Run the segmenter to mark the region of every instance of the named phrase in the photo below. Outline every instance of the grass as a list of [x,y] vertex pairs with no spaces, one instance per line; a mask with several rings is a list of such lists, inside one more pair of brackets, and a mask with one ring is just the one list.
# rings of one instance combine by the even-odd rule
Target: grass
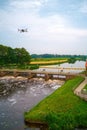
[[87,92],[87,83],[84,88],[84,90],[85,88]]
[[46,59],[42,59],[31,61],[30,64],[34,65],[32,64],[45,65],[54,64],[67,62],[69,60],[67,59],[52,59],[50,58],[48,59],[44,58]]
[[20,64],[7,64],[9,65],[4,65],[0,66],[0,69],[22,69],[23,70],[30,69],[31,70],[40,68],[39,67],[39,65],[35,64],[30,64],[32,65],[28,64],[24,64],[26,65]]
[[87,83],[82,90],[83,95],[84,94],[87,94]]
[[32,58],[31,61],[51,61],[54,60],[52,61],[61,60],[68,60],[68,58]]
[[25,112],[25,120],[28,120],[33,121],[31,120],[38,121],[43,121],[47,122],[49,126],[49,130],[72,130],[76,127],[87,127],[87,102],[84,101],[75,95],[74,96],[73,90],[85,79],[81,77],[75,77],[77,78],[68,81],[61,87],[54,92],[54,93],[47,97],[38,104],[28,112]]

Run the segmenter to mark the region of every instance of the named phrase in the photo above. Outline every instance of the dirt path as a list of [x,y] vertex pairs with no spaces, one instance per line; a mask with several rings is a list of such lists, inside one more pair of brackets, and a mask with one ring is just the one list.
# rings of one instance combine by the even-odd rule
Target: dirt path
[[85,94],[81,93],[81,91],[87,83],[87,77],[85,77],[85,80],[74,90],[74,94],[75,94],[86,101],[87,101],[87,94]]

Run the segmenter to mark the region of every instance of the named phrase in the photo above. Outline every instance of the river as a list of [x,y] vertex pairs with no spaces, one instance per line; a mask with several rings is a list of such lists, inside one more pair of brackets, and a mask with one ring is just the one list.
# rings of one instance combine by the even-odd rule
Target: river
[[23,115],[25,111],[29,110],[41,100],[46,97],[46,96],[50,94],[56,89],[61,86],[59,84],[59,81],[62,85],[64,82],[60,82],[61,81],[53,80],[55,81],[50,80],[46,82],[42,79],[35,79],[27,80],[26,78],[18,77],[17,78],[11,77],[2,77],[4,78],[0,78],[0,86],[2,86],[2,91],[0,91],[0,130],[24,130],[25,128],[24,119]]
[[[24,112],[29,110],[33,107],[40,101],[47,96],[53,92],[65,82],[54,80],[44,81],[44,79],[35,79],[27,80],[26,78],[18,77],[17,78],[11,77],[3,77],[1,78],[0,79],[0,88],[1,86],[0,93],[0,130],[25,130],[26,128],[24,122],[24,115],[23,117]],[[69,67],[67,66],[83,67],[85,66],[85,62],[79,62],[79,61],[75,63],[77,64],[71,64],[65,63],[60,66],[64,66]],[[29,128],[27,129],[29,130]]]
[[[84,61],[76,61],[74,64],[71,63],[69,64],[69,63],[58,64],[58,65],[50,65],[50,67],[49,68],[45,68],[44,67],[43,68],[42,67],[38,69],[42,71],[42,70],[45,70],[45,71],[54,71],[54,72],[61,72],[61,70],[63,70],[63,72],[66,72],[66,73],[79,73],[79,72],[82,72],[83,70],[81,70],[79,69],[77,70],[77,69],[73,69],[73,68],[84,68],[85,69],[85,62]],[[64,69],[64,68],[71,68],[71,69]],[[53,69],[51,68],[50,67],[53,67]],[[61,69],[58,69],[61,68]],[[54,69],[54,68],[56,68]]]

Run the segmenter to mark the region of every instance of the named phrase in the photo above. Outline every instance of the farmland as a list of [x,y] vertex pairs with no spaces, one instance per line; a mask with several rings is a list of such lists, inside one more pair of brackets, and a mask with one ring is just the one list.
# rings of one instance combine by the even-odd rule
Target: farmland
[[62,59],[54,58],[42,58],[40,59],[32,59],[30,63],[32,65],[36,64],[41,65],[54,64],[58,64],[63,63],[68,61],[68,59],[64,59],[60,58]]

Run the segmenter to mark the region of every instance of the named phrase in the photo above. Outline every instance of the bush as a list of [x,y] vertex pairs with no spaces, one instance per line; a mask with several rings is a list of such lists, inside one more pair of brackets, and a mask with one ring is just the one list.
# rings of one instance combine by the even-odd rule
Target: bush
[[31,70],[36,69],[40,68],[39,67],[39,65],[31,65],[30,68]]

